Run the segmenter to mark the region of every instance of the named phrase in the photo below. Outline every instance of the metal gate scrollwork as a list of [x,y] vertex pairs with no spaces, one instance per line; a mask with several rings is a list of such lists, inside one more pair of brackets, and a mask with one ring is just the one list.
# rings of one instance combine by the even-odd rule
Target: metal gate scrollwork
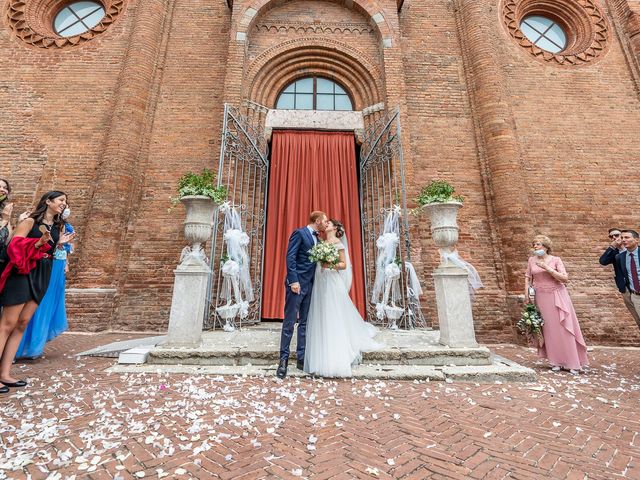
[[[242,316],[237,315],[230,325],[237,326],[259,323],[261,315],[263,258],[269,166],[268,157],[268,146],[262,129],[255,125],[264,125],[260,118],[254,123],[249,119],[259,106],[254,104],[245,109],[245,116],[232,106],[225,104],[221,147],[217,178],[218,186],[224,185],[228,190],[227,208],[232,208],[239,213],[242,231],[248,236],[247,254],[250,278],[253,288],[253,300],[248,303],[248,308]],[[203,324],[204,330],[228,327],[229,323],[220,316],[219,310],[226,302],[222,294],[223,280],[222,267],[229,258],[224,236],[225,213],[219,209],[215,213],[210,256],[211,276],[208,303]]]
[[[427,327],[421,308],[419,298],[419,285],[411,264],[408,214],[407,210],[399,109],[395,109],[370,124],[366,130],[360,152],[360,192],[367,303],[367,318],[370,322],[386,327],[408,329]],[[389,236],[392,240],[392,259],[380,262],[382,245]],[[394,233],[385,228],[385,219],[395,218]],[[395,296],[389,292],[391,285],[390,277],[394,279]],[[381,274],[384,285],[381,293],[378,285]],[[384,274],[385,267],[393,273],[387,276],[387,283]],[[385,231],[392,234],[384,236]]]

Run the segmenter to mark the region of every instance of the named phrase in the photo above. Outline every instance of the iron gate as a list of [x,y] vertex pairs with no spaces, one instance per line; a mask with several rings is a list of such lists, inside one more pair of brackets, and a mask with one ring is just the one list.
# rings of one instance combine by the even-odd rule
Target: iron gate
[[[264,134],[264,125],[267,108],[251,102],[246,102],[242,114],[235,108],[225,103],[223,129],[217,183],[227,187],[229,205],[236,208],[240,214],[243,228],[250,238],[249,249],[250,274],[253,285],[254,299],[250,304],[248,316],[241,322],[245,324],[259,323],[261,315],[263,267],[269,168],[267,139]],[[388,323],[377,318],[375,304],[370,301],[376,272],[377,240],[382,231],[385,218],[390,211],[399,209],[401,217],[399,232],[398,259],[402,268],[410,261],[409,225],[407,211],[399,109],[385,114],[373,114],[366,119],[369,125],[365,132],[360,152],[360,196],[363,238],[363,245],[368,321],[387,327]],[[225,302],[221,297],[222,277],[221,269],[226,253],[226,247],[223,237],[224,214],[218,211],[215,215],[210,255],[211,275],[208,303],[209,307],[205,314],[204,329],[221,328],[225,323],[215,310]],[[400,285],[403,299],[397,305],[405,310],[397,327],[408,329],[427,326],[417,297],[411,289],[406,269],[401,268]]]
[[[250,303],[247,317],[241,320],[242,325],[259,323],[261,315],[263,258],[269,169],[267,141],[263,129],[257,125],[264,125],[263,117],[265,107],[246,103],[243,115],[233,106],[225,104],[221,148],[218,170],[217,184],[227,186],[229,207],[236,208],[241,217],[242,229],[249,236],[248,253],[250,275],[253,286],[254,300]],[[221,328],[226,323],[215,310],[225,302],[221,297],[221,290],[223,282],[221,267],[226,257],[226,245],[223,237],[225,214],[219,211],[215,212],[210,254],[211,276],[208,303],[209,308],[205,310],[204,329]],[[255,115],[259,118],[249,118]]]
[[397,324],[400,329],[427,328],[418,297],[410,287],[410,280],[406,266],[411,261],[410,252],[409,223],[406,201],[405,181],[399,108],[375,119],[367,119],[370,124],[365,132],[360,154],[360,192],[367,305],[367,317],[370,322],[383,326],[390,326],[389,321],[379,318],[376,314],[376,306],[372,299],[372,292],[376,276],[377,241],[383,230],[385,219],[390,212],[394,210],[400,212],[399,239],[396,260],[400,267],[400,280],[401,298],[397,306],[405,309]]

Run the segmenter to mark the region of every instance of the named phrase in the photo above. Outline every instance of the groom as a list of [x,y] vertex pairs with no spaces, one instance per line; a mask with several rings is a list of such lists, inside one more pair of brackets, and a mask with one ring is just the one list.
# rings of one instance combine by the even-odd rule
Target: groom
[[280,359],[276,374],[278,378],[283,378],[287,375],[288,360],[290,352],[290,345],[296,320],[298,322],[297,337],[296,365],[301,371],[304,367],[304,358],[306,339],[306,326],[316,267],[316,263],[309,260],[309,251],[318,241],[319,232],[324,231],[328,220],[326,214],[320,211],[315,211],[310,214],[308,225],[295,230],[290,237],[287,250],[286,261],[287,269],[285,307],[285,316],[282,327],[280,347]]

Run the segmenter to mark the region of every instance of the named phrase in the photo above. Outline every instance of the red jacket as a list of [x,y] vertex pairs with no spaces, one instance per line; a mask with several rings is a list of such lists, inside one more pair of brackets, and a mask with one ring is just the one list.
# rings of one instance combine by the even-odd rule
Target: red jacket
[[40,239],[36,238],[14,237],[10,242],[7,248],[7,252],[9,260],[0,278],[0,293],[4,290],[5,284],[12,271],[16,271],[17,274],[27,274],[36,267],[37,261],[43,258],[52,247],[48,244],[44,245],[40,248],[36,250],[35,245]]

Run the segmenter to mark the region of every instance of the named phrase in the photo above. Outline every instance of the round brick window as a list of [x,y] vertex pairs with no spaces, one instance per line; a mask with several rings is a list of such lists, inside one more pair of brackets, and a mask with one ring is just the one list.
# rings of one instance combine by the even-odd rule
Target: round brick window
[[9,0],[7,13],[8,22],[15,34],[26,43],[43,48],[61,48],[78,44],[91,40],[105,31],[123,10],[125,0],[92,0],[88,1],[58,0]]
[[520,25],[520,29],[530,42],[543,50],[553,53],[558,53],[562,51],[566,48],[566,34],[560,25],[552,20],[542,16],[533,15],[524,18]]
[[63,37],[72,37],[89,31],[97,25],[102,19],[105,13],[104,8],[101,4],[91,1],[82,1],[78,2],[74,2],[62,8],[55,17],[54,22],[54,31],[59,35]]
[[566,65],[579,65],[593,60],[601,55],[606,49],[609,37],[608,26],[603,15],[593,0],[504,0],[503,9],[503,19],[508,31],[518,44],[535,57],[543,61]]

